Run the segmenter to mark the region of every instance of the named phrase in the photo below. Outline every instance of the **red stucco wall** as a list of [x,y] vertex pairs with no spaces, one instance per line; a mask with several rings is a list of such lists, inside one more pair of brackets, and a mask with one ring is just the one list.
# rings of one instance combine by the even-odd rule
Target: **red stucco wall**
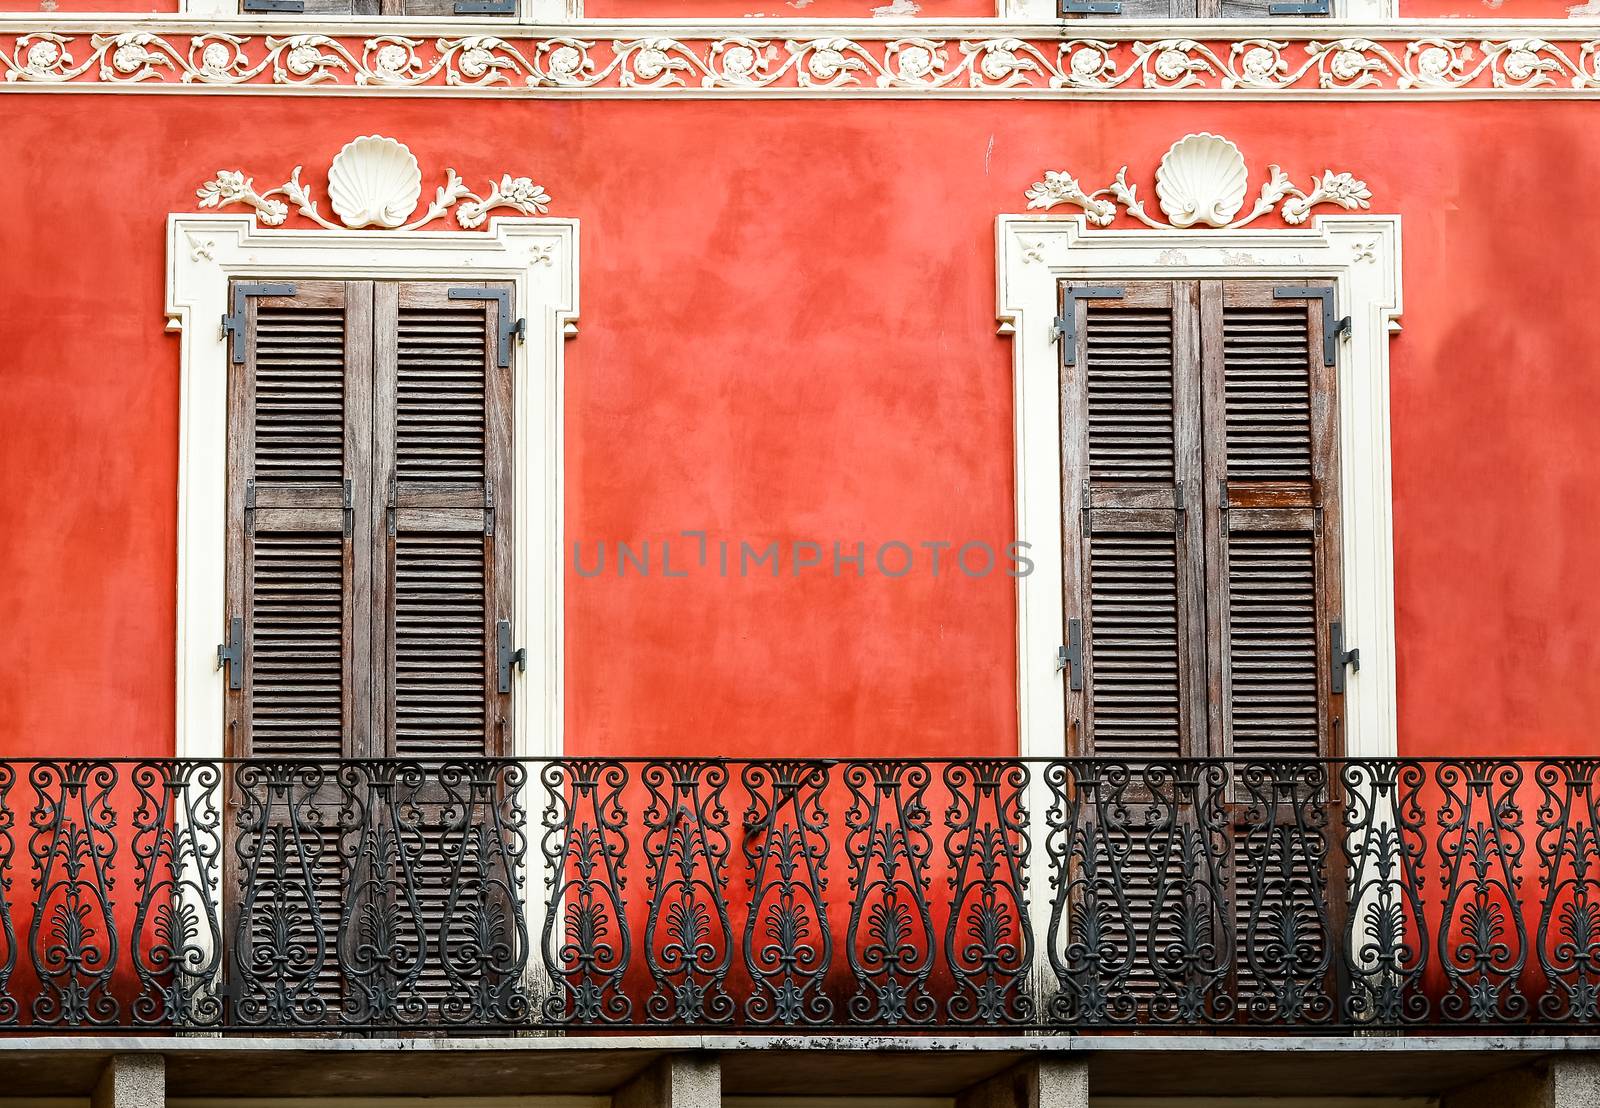
[[[1258,174],[1275,161],[1299,181],[1324,168],[1351,169],[1371,184],[1377,209],[1405,215],[1406,316],[1392,355],[1401,745],[1406,754],[1593,752],[1600,616],[1600,480],[1592,456],[1600,435],[1600,320],[1584,284],[1600,259],[1600,220],[1590,196],[1600,165],[1588,103],[1384,104],[361,101],[188,96],[39,95],[8,99],[0,323],[0,752],[158,753],[171,749],[178,349],[162,329],[164,215],[194,208],[194,188],[219,168],[241,167],[265,187],[302,161],[313,181],[349,136],[376,131],[400,136],[433,174],[532,173],[554,196],[553,213],[581,218],[582,335],[567,347],[567,528],[573,540],[659,540],[691,527],[736,540],[1010,540],[1013,526],[1010,341],[995,336],[993,222],[1045,168],[1068,168],[1099,184],[1126,161],[1145,174],[1176,135],[1207,127],[1237,140]],[[1015,750],[1013,583],[920,572],[901,578],[567,579],[567,749],[619,753],[927,754]]]

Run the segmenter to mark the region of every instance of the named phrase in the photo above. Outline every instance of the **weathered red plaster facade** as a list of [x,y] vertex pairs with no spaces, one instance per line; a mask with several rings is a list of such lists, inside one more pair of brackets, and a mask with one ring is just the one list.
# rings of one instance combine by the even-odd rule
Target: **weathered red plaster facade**
[[[1600,644],[1600,467],[1600,323],[1585,282],[1600,259],[1599,23],[1565,1],[1334,0],[1332,18],[1070,19],[965,0],[921,3],[586,0],[582,12],[444,18],[242,14],[122,0],[0,1],[0,1086],[15,1052],[15,1096],[95,1096],[94,1108],[152,1108],[164,1098],[517,1097],[612,1097],[619,1108],[722,1108],[724,1096],[918,1108],[1098,1108],[1101,1097],[1286,1096],[1442,1097],[1444,1107],[1600,1104],[1600,805]],[[184,359],[215,324],[173,310],[179,270],[217,247],[176,232],[227,170],[268,191],[299,165],[326,221],[256,205],[255,245],[341,235],[326,176],[334,155],[362,134],[397,138],[421,164],[423,206],[450,169],[471,186],[526,176],[549,193],[548,212],[494,210],[494,219],[569,222],[578,308],[574,331],[538,351],[540,318],[513,364],[560,375],[554,423],[518,422],[521,482],[559,425],[559,641],[499,692],[559,673],[559,697],[530,691],[476,793],[436,767],[398,785],[368,746],[287,785],[194,705],[234,696],[185,637],[185,511],[193,511],[194,384],[246,360]],[[1025,599],[1008,573],[931,572],[927,544],[1040,544],[1020,505],[1042,455],[1062,490],[1049,541],[1072,532],[1071,446],[1024,444],[1020,342],[1047,320],[1003,318],[1010,215],[1083,219],[1082,239],[1172,235],[1171,270],[1057,270],[1062,285],[1178,281],[1349,281],[1283,264],[1289,232],[1355,213],[1400,218],[1396,257],[1371,242],[1367,262],[1397,268],[1404,305],[1387,346],[1332,342],[1341,374],[1388,375],[1387,394],[1341,414],[1335,442],[1390,479],[1384,498],[1354,483],[1329,513],[1393,562],[1335,567],[1347,594],[1392,587],[1393,644],[1366,641],[1360,669],[1324,657],[1324,609],[1312,630],[1314,711],[1331,713],[1333,676],[1393,690],[1393,726],[1312,724],[1313,758],[1250,761],[1214,744],[1161,769],[1100,766],[1071,724],[1042,730]],[[1196,225],[1235,253],[1208,262],[1156,185],[1168,148],[1197,133],[1226,137],[1249,166],[1248,207],[1281,169],[1296,190],[1341,172],[1369,191],[1360,205],[1319,200],[1305,223],[1272,201],[1245,231]],[[1158,231],[1122,196],[1097,226],[1093,194],[1038,213],[1027,190],[1053,170],[1096,190],[1124,168]],[[467,989],[473,1019],[378,1012],[396,962],[402,988]],[[348,266],[276,274],[248,256],[215,280],[385,281],[354,244]],[[1303,508],[1323,528],[1322,479],[1232,502],[1224,457],[1223,511]],[[276,803],[333,845],[267,863]],[[455,209],[427,231],[356,231],[384,241],[490,241]],[[777,566],[718,573],[717,550],[776,545]],[[254,982],[317,949],[294,998]],[[160,1038],[129,1046],[36,1037],[110,1028]],[[383,503],[347,497],[345,531],[381,530]],[[409,896],[414,915],[374,939],[362,926]],[[1077,369],[1063,346],[1049,407],[1060,416]],[[870,552],[903,542],[915,570],[884,573]],[[1054,711],[1084,670],[1063,644]],[[1128,513],[1214,510],[1178,499],[1139,501]],[[449,929],[513,920],[501,944]],[[1115,891],[1122,915],[1098,932],[1096,905]],[[938,1015],[892,1014],[921,988]],[[619,564],[621,545],[648,550],[649,573]],[[528,644],[556,620],[506,631]],[[833,548],[868,550],[860,573]],[[484,845],[504,820],[516,846]]]

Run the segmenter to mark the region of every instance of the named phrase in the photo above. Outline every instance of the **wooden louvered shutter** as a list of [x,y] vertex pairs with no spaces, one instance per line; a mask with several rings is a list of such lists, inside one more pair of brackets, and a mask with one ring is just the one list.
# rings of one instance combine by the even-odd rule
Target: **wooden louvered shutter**
[[227,753],[232,756],[327,758],[361,755],[358,721],[367,710],[368,636],[359,597],[369,578],[365,553],[367,515],[355,503],[364,492],[371,444],[366,409],[370,389],[371,313],[370,284],[301,280],[287,296],[246,296],[244,363],[231,366],[227,557],[228,612],[244,622],[242,682],[227,694]]
[[1075,754],[1138,759],[1201,755],[1205,744],[1202,517],[1198,502],[1201,459],[1199,380],[1191,369],[1198,357],[1198,294],[1195,282],[1134,282],[1121,286],[1121,296],[1097,298],[1086,293],[1107,291],[1062,283],[1061,316],[1072,325],[1062,345],[1065,642],[1083,641],[1081,673],[1068,682],[1068,719],[1076,735],[1068,746]]
[[241,687],[227,691],[226,751],[229,756],[323,763],[319,787],[317,769],[291,770],[281,791],[250,777],[231,807],[244,872],[226,883],[225,909],[232,938],[227,987],[234,1019],[258,1019],[272,996],[314,1023],[342,990],[333,947],[344,904],[341,851],[347,839],[347,807],[328,760],[365,756],[371,661],[364,595],[370,586],[370,516],[365,507],[370,470],[371,288],[370,282],[293,281],[291,295],[244,295],[244,361],[231,365],[227,532],[228,612],[243,623]]
[[1329,624],[1341,618],[1336,371],[1324,354],[1322,300],[1279,296],[1292,282],[1208,281],[1201,292],[1208,504],[1211,680],[1218,694],[1211,698],[1213,754],[1252,759],[1329,756],[1340,754],[1342,698],[1331,693]]
[[510,753],[509,695],[498,690],[496,623],[511,618],[511,395],[509,366],[501,365],[501,302],[477,295],[508,287],[463,289],[436,283],[379,283],[375,295],[376,359],[374,496],[386,521],[375,542],[381,602],[373,604],[373,636],[380,658],[374,700],[374,733],[384,738],[389,756],[419,758],[500,756]]

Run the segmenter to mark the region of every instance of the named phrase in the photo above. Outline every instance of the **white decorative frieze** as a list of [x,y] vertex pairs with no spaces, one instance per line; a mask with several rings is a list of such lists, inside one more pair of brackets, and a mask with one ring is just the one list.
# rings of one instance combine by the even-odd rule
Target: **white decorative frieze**
[[104,33],[84,33],[79,25],[39,25],[0,15],[0,89],[25,90],[69,84],[87,89],[148,88],[223,90],[261,89],[321,94],[621,95],[834,96],[906,97],[984,95],[1063,97],[1266,97],[1449,97],[1600,96],[1600,38],[1580,23],[1539,25],[1546,36],[1484,37],[1463,20],[1456,35],[1417,31],[1380,37],[1315,38],[1338,25],[1201,39],[1125,37],[1113,26],[1093,36],[1053,37],[1031,24],[972,38],[972,27],[943,33],[935,20],[912,36],[893,30],[819,34],[797,25],[758,39],[745,30],[694,38],[673,27],[607,39],[598,27],[588,39],[559,34],[439,36],[364,33],[330,25],[325,31],[205,31],[164,27],[159,19],[106,23]]
[[259,192],[241,170],[223,170],[196,190],[200,208],[217,208],[237,204],[253,209],[261,225],[281,226],[292,208],[321,227],[330,229],[376,227],[388,230],[411,231],[438,220],[454,209],[456,222],[465,230],[481,227],[491,209],[510,208],[528,216],[548,212],[549,195],[529,178],[504,175],[483,194],[471,191],[453,169],[445,169],[446,180],[424,212],[413,219],[421,196],[421,167],[410,149],[392,138],[373,135],[354,138],[334,157],[328,173],[328,201],[341,224],[324,217],[309,186],[301,181],[302,166],[295,166],[284,184]]
[[1248,168],[1237,146],[1224,137],[1205,132],[1184,136],[1170,147],[1155,170],[1156,197],[1165,222],[1150,216],[1136,186],[1127,182],[1128,166],[1122,166],[1109,186],[1088,193],[1070,173],[1051,170],[1024,192],[1030,209],[1048,209],[1065,204],[1082,208],[1092,226],[1110,227],[1120,212],[1155,229],[1184,229],[1200,224],[1216,228],[1240,228],[1275,210],[1286,224],[1303,224],[1314,207],[1326,204],[1353,211],[1367,209],[1372,195],[1366,183],[1345,172],[1324,171],[1306,190],[1294,184],[1279,166],[1272,164],[1251,209],[1240,216],[1249,188]]

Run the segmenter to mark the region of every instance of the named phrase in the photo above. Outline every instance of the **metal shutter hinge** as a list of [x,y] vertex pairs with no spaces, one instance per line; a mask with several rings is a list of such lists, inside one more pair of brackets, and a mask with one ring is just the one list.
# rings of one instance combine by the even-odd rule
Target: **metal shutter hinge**
[[286,283],[235,283],[232,288],[232,310],[222,316],[221,334],[224,339],[231,338],[230,355],[233,364],[245,364],[246,319],[246,298],[254,296],[295,296],[296,286]]
[[1289,15],[1326,16],[1331,14],[1330,0],[1282,0],[1268,4],[1268,14],[1272,16]]
[[485,536],[493,536],[495,532],[495,503],[493,479],[486,477],[484,483],[484,509],[483,532]]
[[241,689],[244,663],[243,632],[243,621],[241,617],[232,617],[229,622],[228,641],[217,646],[217,666],[220,670],[225,664],[228,668],[228,688],[235,690]]
[[497,648],[498,692],[507,693],[511,691],[511,670],[514,664],[519,672],[525,672],[527,652],[525,648],[512,648],[512,634],[510,621],[501,619],[496,622]]
[[449,299],[492,300],[498,303],[497,366],[504,368],[510,365],[510,345],[513,335],[520,342],[526,342],[526,319],[520,317],[513,320],[510,316],[510,292],[504,289],[474,288],[449,288],[448,295]]
[[512,15],[516,14],[516,7],[515,0],[455,0],[453,8],[454,14],[505,14]]
[[388,492],[386,508],[386,516],[387,530],[390,537],[397,534],[397,484],[395,476],[391,476],[388,481]]
[[1334,299],[1335,292],[1332,287],[1279,286],[1274,288],[1274,299],[1318,299],[1322,302],[1324,363],[1328,366],[1335,366],[1339,337],[1351,330],[1350,316],[1336,317]]
[[1329,624],[1330,650],[1330,693],[1335,695],[1344,694],[1346,683],[1346,668],[1356,672],[1360,670],[1359,649],[1346,649],[1342,623],[1336,620]]
[[261,12],[270,12],[300,14],[305,12],[304,0],[242,0],[241,11],[246,13]]
[[257,500],[256,480],[252,478],[245,481],[244,507],[244,519],[245,533],[254,534],[255,512]]
[[343,534],[348,537],[353,533],[353,496],[352,483],[351,479],[345,479],[343,483],[342,500]]
[[1122,0],[1059,0],[1058,15],[1063,16],[1081,14],[1104,15],[1123,15]]
[[1076,302],[1085,299],[1121,299],[1126,294],[1123,286],[1071,286],[1065,292],[1064,315],[1055,319],[1053,323],[1055,333],[1062,346],[1064,364],[1076,365]]
[[1077,691],[1083,689],[1083,644],[1081,620],[1076,618],[1067,620],[1068,643],[1057,648],[1057,672],[1065,671],[1068,675],[1068,685],[1071,690]]

